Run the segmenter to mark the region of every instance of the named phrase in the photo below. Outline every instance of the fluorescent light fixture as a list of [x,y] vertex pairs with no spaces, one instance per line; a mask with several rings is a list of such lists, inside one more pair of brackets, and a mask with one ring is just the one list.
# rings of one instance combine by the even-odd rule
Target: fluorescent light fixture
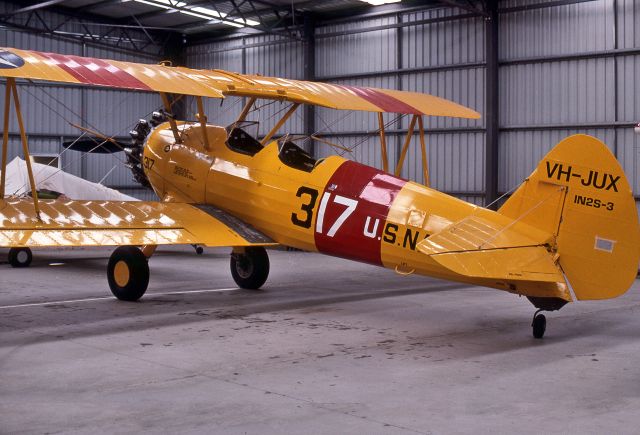
[[188,10],[178,10],[179,13],[205,19],[210,20],[212,17],[198,13]]
[[259,22],[253,20],[247,19],[238,18],[233,20],[234,22],[239,23],[245,25],[255,26],[259,24]]
[[212,9],[207,8],[198,6],[189,8],[193,11],[212,17],[218,18],[222,18],[226,17],[227,13],[221,13]]
[[241,24],[231,21],[222,21],[222,24],[224,24],[235,27],[240,28],[246,27],[243,25],[245,24]]
[[171,7],[160,4],[145,0],[133,0],[136,2],[145,4],[149,5],[166,9],[172,9]]
[[186,6],[186,3],[182,2],[166,0],[133,0],[136,2],[145,4],[166,9],[170,10],[176,7],[182,7]]
[[240,18],[226,20],[227,14],[212,9],[199,6],[190,6],[187,2],[172,0],[133,0],[136,2],[145,4],[157,7],[208,20],[215,19],[219,20],[220,23],[239,28],[243,28],[247,25],[252,26],[256,26],[260,23],[254,20]]
[[360,0],[374,6],[376,6],[386,4],[394,3],[398,3],[402,0]]

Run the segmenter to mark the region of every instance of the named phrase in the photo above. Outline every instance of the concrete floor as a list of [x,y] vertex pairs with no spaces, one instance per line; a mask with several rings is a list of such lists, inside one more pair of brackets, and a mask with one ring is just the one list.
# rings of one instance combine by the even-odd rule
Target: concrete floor
[[640,295],[637,284],[624,296],[613,301],[575,303],[548,315],[547,336],[541,341],[532,339],[530,325],[533,308],[526,300],[509,294],[418,277],[400,277],[387,270],[307,253],[271,251],[272,273],[264,291],[236,290],[228,270],[228,255],[213,250],[199,257],[186,248],[163,249],[151,261],[152,276],[149,291],[140,303],[122,303],[110,297],[104,272],[109,250],[36,251],[33,267],[23,271],[0,264],[0,433],[225,433],[236,434],[581,433],[638,433],[640,425]]

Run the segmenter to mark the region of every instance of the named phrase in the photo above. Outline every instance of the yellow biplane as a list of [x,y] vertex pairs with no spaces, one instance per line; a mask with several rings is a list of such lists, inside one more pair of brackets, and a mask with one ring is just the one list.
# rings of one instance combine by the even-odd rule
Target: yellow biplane
[[[13,100],[27,163],[29,150],[17,92],[16,78],[158,92],[164,108],[134,127],[132,144],[121,144],[106,137],[102,146],[124,151],[136,180],[153,189],[162,201],[133,203],[102,201],[40,200],[31,174],[31,198],[4,198],[4,177],[0,207],[0,246],[12,248],[12,263],[20,266],[28,247],[117,246],[108,262],[108,284],[116,298],[133,302],[144,295],[149,281],[148,259],[159,244],[197,244],[212,247],[231,247],[231,274],[240,288],[256,289],[264,285],[270,269],[266,247],[278,244],[388,267],[403,275],[413,273],[499,289],[527,297],[537,309],[532,325],[535,338],[543,337],[547,321],[540,311],[556,310],[573,300],[614,298],[628,290],[637,274],[640,236],[635,201],[621,166],[605,145],[593,137],[575,134],[554,147],[497,212],[470,204],[420,184],[398,177],[416,127],[419,133],[426,184],[429,180],[424,137],[423,115],[480,118],[476,112],[452,102],[426,94],[290,80],[220,71],[133,63],[5,48],[0,51],[0,75],[6,77],[2,177],[7,163],[9,113]],[[274,140],[279,129],[301,104],[378,113],[383,171],[336,156],[316,160],[286,136]],[[290,103],[289,109],[263,138],[253,137],[246,129],[247,116],[259,98]],[[389,112],[412,116],[395,174],[389,173],[382,113]],[[247,103],[234,123],[226,127],[207,124],[202,98],[224,98],[228,96],[246,97]],[[194,121],[176,120],[172,114],[172,95],[194,96],[199,110]]]

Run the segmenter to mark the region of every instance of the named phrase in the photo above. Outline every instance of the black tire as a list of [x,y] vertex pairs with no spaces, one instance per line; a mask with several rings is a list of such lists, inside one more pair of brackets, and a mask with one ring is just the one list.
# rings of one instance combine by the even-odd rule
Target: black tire
[[230,264],[231,273],[234,280],[239,287],[245,289],[259,289],[266,281],[269,274],[270,264],[267,252],[263,247],[251,247],[246,249],[244,253],[232,253]]
[[147,289],[150,275],[149,268],[146,257],[139,248],[131,246],[123,246],[117,248],[112,254],[109,260],[107,272],[108,280],[111,291],[117,299],[125,301],[136,301],[142,297]]
[[200,246],[196,246],[195,249],[196,254],[199,255],[203,255],[204,251],[204,249]]
[[534,317],[532,325],[534,338],[539,339],[543,338],[546,328],[546,318],[543,314],[539,314]]
[[31,263],[33,258],[32,252],[30,248],[23,247],[19,248],[11,248],[8,254],[8,261],[11,266],[15,268],[24,268],[28,267]]

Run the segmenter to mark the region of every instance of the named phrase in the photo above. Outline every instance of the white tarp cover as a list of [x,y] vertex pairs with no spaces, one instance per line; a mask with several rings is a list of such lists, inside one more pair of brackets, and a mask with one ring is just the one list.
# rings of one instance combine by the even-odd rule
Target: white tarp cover
[[[73,200],[101,200],[124,201],[138,201],[137,199],[100,184],[91,182],[65,172],[57,168],[37,163],[32,164],[37,190],[47,190],[60,193]],[[23,159],[17,157],[7,165],[5,196],[19,196],[27,194],[31,191],[26,163]]]

